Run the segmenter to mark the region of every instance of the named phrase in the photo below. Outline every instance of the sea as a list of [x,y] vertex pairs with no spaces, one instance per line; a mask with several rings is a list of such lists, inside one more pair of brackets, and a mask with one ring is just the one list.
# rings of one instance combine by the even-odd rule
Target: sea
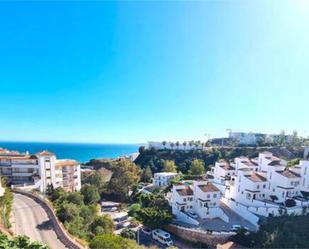
[[51,152],[55,153],[58,159],[73,159],[77,160],[82,163],[87,162],[92,159],[103,158],[116,158],[122,156],[129,155],[138,151],[140,144],[102,144],[80,143],[60,143],[38,142],[0,142],[0,148],[22,152],[28,151],[30,154],[34,154],[43,150],[47,150]]

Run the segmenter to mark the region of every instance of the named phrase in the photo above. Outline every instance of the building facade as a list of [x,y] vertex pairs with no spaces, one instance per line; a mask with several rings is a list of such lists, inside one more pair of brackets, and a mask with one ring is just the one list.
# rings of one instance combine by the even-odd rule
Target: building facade
[[233,162],[225,162],[221,161],[216,163],[210,173],[213,177],[212,181],[221,191],[225,201],[232,208],[239,212],[240,216],[248,211],[258,215],[265,216],[280,215],[280,210],[285,209],[288,213],[301,214],[303,209],[309,207],[309,161],[301,160],[299,164],[293,167],[287,167],[287,161],[274,156],[271,152],[262,152],[257,158],[251,159],[244,157],[235,158]]
[[155,173],[153,179],[153,185],[157,187],[168,186],[172,179],[173,179],[178,176],[178,173],[168,172],[161,172],[159,173]]
[[176,218],[185,222],[189,222],[186,220],[187,216],[192,217],[192,214],[196,214],[199,219],[207,219],[220,218],[226,221],[228,218],[225,214],[220,207],[221,192],[215,185],[208,181],[193,181],[188,184],[188,182],[181,182],[173,185],[171,193],[171,198],[170,203],[172,207],[172,211]]
[[51,185],[55,188],[62,187],[68,191],[79,191],[81,187],[80,165],[77,161],[71,160],[57,160],[56,155],[47,151],[43,151],[33,155],[26,153],[22,153],[1,149],[0,150],[0,174],[7,179],[8,183],[14,186],[23,186],[29,189],[33,188],[45,192],[48,186]]

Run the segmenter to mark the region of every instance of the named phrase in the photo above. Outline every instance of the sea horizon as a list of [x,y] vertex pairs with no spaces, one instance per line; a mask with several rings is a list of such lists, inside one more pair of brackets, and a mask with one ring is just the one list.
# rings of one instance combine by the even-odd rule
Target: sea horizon
[[88,162],[92,159],[104,158],[109,159],[117,158],[118,157],[132,154],[133,153],[138,152],[138,148],[145,144],[139,143],[106,143],[66,142],[48,142],[30,141],[32,142],[24,141],[0,141],[0,148],[4,148],[10,150],[22,152],[28,151],[29,153],[34,154],[40,151],[45,150],[55,153],[58,159],[74,159],[82,163]]

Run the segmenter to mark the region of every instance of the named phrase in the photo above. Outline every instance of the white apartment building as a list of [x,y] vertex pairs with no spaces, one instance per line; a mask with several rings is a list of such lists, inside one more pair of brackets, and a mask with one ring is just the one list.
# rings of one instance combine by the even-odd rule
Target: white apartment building
[[220,160],[219,162],[216,162],[215,167],[212,167],[212,174],[214,178],[214,182],[218,183],[219,184],[224,184],[226,180],[230,180],[231,176],[233,176],[236,174],[236,170],[234,166],[233,166],[228,162],[224,160]]
[[158,173],[155,173],[153,179],[153,185],[157,187],[168,186],[171,180],[178,176],[178,173],[168,172],[162,172]]
[[42,192],[45,192],[48,185],[53,185],[54,188],[58,187],[62,187],[67,191],[79,191],[81,187],[80,165],[77,161],[71,160],[57,160],[55,154],[51,153],[47,151],[43,151],[34,155],[30,155],[29,153],[22,153],[1,149],[0,150],[0,174],[7,179],[8,183],[15,186],[23,186],[28,189],[38,189]]
[[[259,154],[258,158],[252,159],[244,157],[235,158],[233,163],[222,161],[217,162],[212,170],[212,173],[214,177],[213,182],[221,191],[223,195],[223,201],[229,206],[241,215],[252,218],[248,212],[264,216],[276,215],[280,215],[280,209],[285,208],[288,213],[301,214],[303,207],[309,207],[309,200],[305,197],[309,195],[309,161],[303,160],[297,166],[288,168],[286,161],[276,157],[271,152],[264,152]],[[286,200],[294,199],[295,207],[290,207],[286,206]]]
[[178,142],[180,143],[174,142],[148,142],[148,148],[153,148],[159,150],[167,149],[168,150],[199,150],[203,149],[203,146],[200,144],[188,141],[189,142]]
[[188,222],[188,218],[190,217],[190,214],[195,213],[199,219],[214,218],[220,218],[226,221],[228,218],[225,214],[220,207],[219,203],[221,198],[221,192],[215,185],[208,181],[193,181],[189,182],[184,182],[178,183],[173,185],[170,203],[172,207],[172,211],[179,221]]

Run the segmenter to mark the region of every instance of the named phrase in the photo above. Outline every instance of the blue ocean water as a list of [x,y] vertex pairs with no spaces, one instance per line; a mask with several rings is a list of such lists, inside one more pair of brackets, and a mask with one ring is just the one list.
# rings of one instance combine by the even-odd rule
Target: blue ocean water
[[77,160],[81,162],[86,162],[91,159],[100,158],[115,158],[121,156],[127,155],[132,153],[137,152],[140,145],[136,144],[96,144],[62,143],[54,143],[32,142],[0,142],[0,147],[5,148],[11,150],[16,150],[22,152],[28,151],[33,154],[43,150],[47,150],[56,154],[57,158],[62,159],[68,158]]

